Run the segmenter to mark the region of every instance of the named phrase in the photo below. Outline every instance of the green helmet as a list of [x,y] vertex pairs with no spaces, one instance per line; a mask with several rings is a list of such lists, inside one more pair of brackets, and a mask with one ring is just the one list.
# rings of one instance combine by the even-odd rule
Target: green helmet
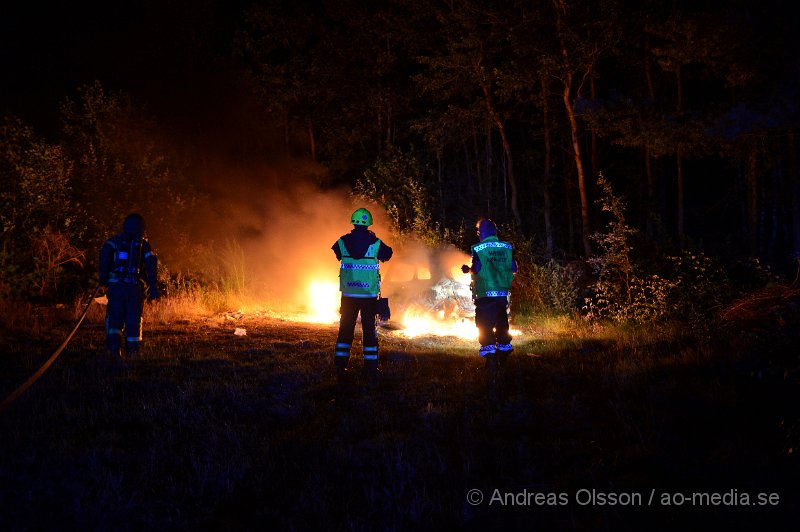
[[354,225],[368,226],[372,225],[373,221],[372,215],[367,209],[363,208],[358,208],[351,216],[351,223]]

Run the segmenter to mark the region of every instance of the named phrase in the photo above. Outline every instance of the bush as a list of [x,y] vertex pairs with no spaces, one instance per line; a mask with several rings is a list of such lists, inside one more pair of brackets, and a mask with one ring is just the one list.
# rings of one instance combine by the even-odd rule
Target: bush
[[603,211],[610,213],[611,219],[608,223],[606,232],[593,234],[592,238],[599,246],[601,253],[589,260],[597,275],[597,280],[594,284],[594,297],[587,298],[583,310],[589,319],[601,318],[621,322],[645,322],[663,319],[670,315],[669,297],[677,282],[657,275],[639,271],[631,257],[632,246],[631,240],[636,231],[625,223],[625,204],[621,198],[614,196],[611,185],[600,173],[597,183],[602,194],[599,200]]
[[693,320],[706,316],[711,312],[731,300],[733,296],[733,288],[725,269],[716,261],[702,253],[698,253],[685,251],[678,255],[669,257],[670,275],[675,284],[669,298],[669,306],[672,314],[689,320]]
[[526,261],[515,279],[513,290],[514,297],[512,302],[514,310],[522,314],[566,314],[576,309],[579,298],[582,274],[576,270],[560,265],[556,260],[552,259],[541,265]]
[[356,184],[354,192],[356,196],[366,200],[375,202],[382,206],[389,216],[396,236],[401,238],[412,234],[428,246],[435,247],[441,244],[454,242],[464,236],[458,232],[454,232],[433,221],[431,214],[434,206],[430,204],[432,196],[425,183],[430,181],[430,172],[421,166],[413,153],[406,153],[392,146],[388,146],[372,167],[364,171],[364,178]]
[[[73,165],[61,148],[38,139],[33,130],[16,118],[6,117],[0,124],[0,282],[8,293],[16,297],[57,300],[74,295],[60,289],[82,268],[85,256],[80,243],[86,232],[86,218],[84,208],[73,200],[69,182],[73,173]],[[74,266],[70,271],[67,265]]]

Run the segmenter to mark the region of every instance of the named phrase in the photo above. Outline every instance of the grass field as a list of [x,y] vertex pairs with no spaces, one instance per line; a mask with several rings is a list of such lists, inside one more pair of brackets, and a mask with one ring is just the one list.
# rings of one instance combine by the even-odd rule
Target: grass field
[[[124,370],[104,360],[102,312],[96,308],[53,367],[0,417],[0,530],[134,530],[149,529],[258,530],[267,527],[289,530],[423,530],[428,529],[503,530],[676,530],[690,528],[788,530],[800,523],[797,446],[800,441],[800,387],[794,366],[780,365],[789,351],[754,350],[716,335],[705,337],[673,329],[639,330],[591,326],[568,318],[521,322],[514,355],[495,381],[488,378],[473,343],[447,338],[405,339],[386,329],[381,332],[382,381],[374,388],[365,386],[360,355],[353,358],[348,382],[337,385],[331,363],[336,326],[296,323],[259,313],[149,320],[144,355]],[[0,395],[4,398],[39,367],[70,330],[76,311],[64,308],[36,319],[29,308],[27,317],[7,322],[0,339]],[[232,334],[236,327],[246,329],[245,337]]]

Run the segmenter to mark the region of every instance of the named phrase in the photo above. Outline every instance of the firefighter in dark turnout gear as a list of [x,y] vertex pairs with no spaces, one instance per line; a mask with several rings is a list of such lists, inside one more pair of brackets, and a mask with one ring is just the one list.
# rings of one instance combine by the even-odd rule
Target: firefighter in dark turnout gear
[[113,357],[117,359],[123,358],[121,350],[124,344],[125,350],[124,360],[134,358],[139,352],[142,340],[142,313],[146,294],[151,299],[158,299],[157,274],[157,259],[145,237],[145,222],[141,215],[133,213],[124,218],[123,232],[114,236],[106,241],[100,250],[99,267],[99,281],[102,286],[107,287],[106,332],[108,349]]
[[339,238],[332,248],[340,265],[341,316],[334,356],[334,363],[339,379],[343,377],[348,364],[357,319],[360,313],[361,318],[364,365],[368,377],[374,378],[378,371],[378,344],[376,332],[376,308],[380,290],[379,262],[388,261],[394,251],[367,228],[373,223],[372,214],[365,208],[359,208],[351,215],[351,222],[354,226],[351,232]]
[[512,351],[512,346],[507,313],[510,291],[517,266],[513,253],[512,244],[498,240],[496,226],[490,219],[481,219],[475,224],[480,242],[472,247],[472,266],[463,265],[461,270],[465,273],[471,272],[473,297],[476,308],[475,321],[479,331],[480,354],[486,361],[486,367],[491,370],[495,370],[504,363]]

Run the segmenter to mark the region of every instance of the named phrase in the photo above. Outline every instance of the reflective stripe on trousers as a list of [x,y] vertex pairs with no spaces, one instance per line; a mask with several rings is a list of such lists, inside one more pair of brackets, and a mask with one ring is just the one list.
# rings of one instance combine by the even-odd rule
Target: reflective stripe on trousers
[[335,356],[340,357],[348,357],[350,353],[351,345],[346,343],[337,343],[335,347]]
[[363,346],[363,355],[365,360],[378,360],[378,346]]

